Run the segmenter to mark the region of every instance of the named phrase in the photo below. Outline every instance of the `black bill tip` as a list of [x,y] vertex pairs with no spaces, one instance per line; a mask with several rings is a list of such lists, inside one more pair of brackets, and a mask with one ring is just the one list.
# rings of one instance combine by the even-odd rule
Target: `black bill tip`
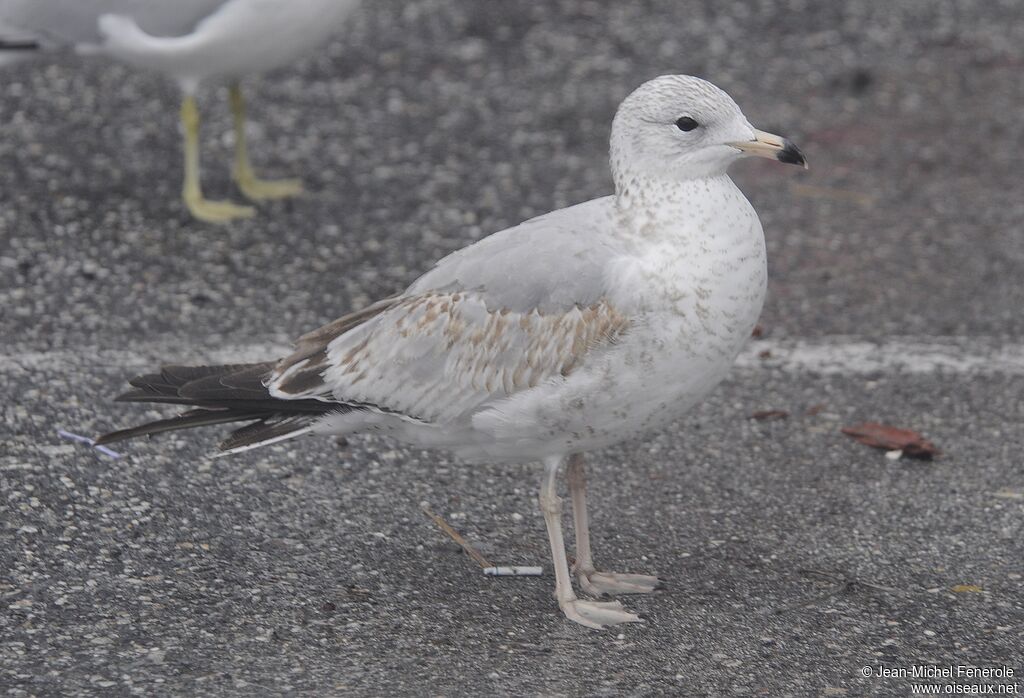
[[807,164],[804,156],[794,143],[787,139],[783,139],[783,143],[784,147],[777,153],[776,157],[778,161],[788,164],[793,164],[807,168]]

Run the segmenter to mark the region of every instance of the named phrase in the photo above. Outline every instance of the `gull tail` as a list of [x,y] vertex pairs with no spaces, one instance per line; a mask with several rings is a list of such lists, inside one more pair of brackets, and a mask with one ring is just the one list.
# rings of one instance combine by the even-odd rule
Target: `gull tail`
[[133,53],[144,49],[157,40],[142,30],[131,16],[108,13],[100,16],[97,20],[97,26],[100,34],[103,38],[103,46],[112,52]]
[[190,367],[184,366],[165,366],[157,373],[138,376],[129,382],[134,388],[118,397],[117,401],[171,404],[186,406],[192,408],[176,416],[101,435],[96,440],[97,445],[143,436],[202,426],[242,422],[250,422],[234,430],[218,447],[226,454],[240,452],[295,437],[310,431],[314,423],[326,415],[350,408],[313,399],[284,400],[272,397],[263,383],[275,364],[269,363]]
[[154,36],[142,29],[133,17],[127,15],[108,13],[100,16],[97,20],[97,27],[102,40],[97,44],[78,44],[76,48],[80,54],[89,55],[100,53],[112,55],[136,66],[148,69],[160,70],[169,59],[188,61],[199,46],[194,32],[183,36]]

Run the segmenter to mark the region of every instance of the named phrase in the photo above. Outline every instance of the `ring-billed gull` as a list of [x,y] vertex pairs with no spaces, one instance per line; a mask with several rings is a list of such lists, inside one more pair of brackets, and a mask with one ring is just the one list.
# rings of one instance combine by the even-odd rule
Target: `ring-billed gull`
[[401,293],[343,317],[298,339],[294,353],[274,363],[226,366],[170,367],[135,379],[122,400],[187,405],[194,408],[178,416],[103,436],[99,443],[193,426],[248,421],[221,444],[223,451],[237,452],[304,434],[341,434],[376,429],[421,447],[446,449],[469,461],[541,461],[545,468],[539,497],[552,548],[558,604],[568,618],[593,628],[639,620],[619,603],[578,599],[573,591],[563,540],[556,476],[566,461],[577,541],[574,571],[584,591],[592,595],[653,591],[657,577],[597,572],[590,549],[582,454],[639,435],[677,418],[721,381],[754,328],[765,295],[766,265],[763,232],[755,211],[726,174],[729,164],[747,154],[803,165],[804,157],[789,140],[753,129],[729,95],[704,80],[687,76],[662,76],[642,85],[621,103],[612,125],[611,158],[616,194],[552,212],[490,236],[447,257]]
[[184,168],[183,199],[194,217],[210,222],[224,222],[253,215],[253,208],[204,198],[201,188],[199,148],[199,112],[195,98],[199,85],[208,80],[222,80],[230,83],[230,103],[234,119],[235,153],[232,175],[244,195],[254,201],[297,195],[303,190],[298,180],[266,181],[257,179],[250,164],[245,135],[245,105],[239,81],[245,75],[261,73],[287,64],[312,51],[329,36],[354,9],[360,0],[165,0],[0,0],[0,22],[8,25],[4,34],[15,40],[0,55],[23,56],[32,45],[72,44],[85,53],[101,53],[143,69],[158,71],[175,79],[184,93],[180,116],[184,132]]

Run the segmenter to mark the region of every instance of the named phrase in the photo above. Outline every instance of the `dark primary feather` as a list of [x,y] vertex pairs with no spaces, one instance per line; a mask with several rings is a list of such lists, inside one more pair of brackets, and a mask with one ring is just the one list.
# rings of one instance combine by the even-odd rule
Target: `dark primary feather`
[[358,403],[342,404],[312,399],[282,400],[271,396],[263,382],[275,368],[281,370],[305,361],[305,369],[296,380],[322,381],[320,375],[332,340],[381,313],[396,302],[397,296],[381,300],[363,309],[346,315],[299,338],[294,353],[278,362],[208,366],[165,366],[159,372],[135,377],[128,382],[134,388],[118,397],[118,401],[182,405],[194,408],[177,416],[102,435],[95,442],[101,444],[174,430],[233,422],[253,422],[235,430],[219,445],[223,451],[258,444],[302,430],[326,414],[362,409],[369,406]]
[[262,419],[262,413],[253,413],[247,414],[229,410],[213,410],[204,408],[188,411],[176,416],[105,434],[96,439],[97,444],[109,443],[146,435],[153,435],[158,433],[196,427],[241,421]]
[[0,36],[0,51],[19,51],[24,52],[37,50],[41,47],[37,41],[30,39],[5,39]]
[[145,435],[209,425],[238,422],[252,422],[235,430],[220,446],[222,451],[257,444],[301,430],[327,413],[353,408],[314,400],[280,400],[272,397],[263,382],[275,364],[269,363],[210,366],[166,366],[157,373],[138,376],[130,380],[133,389],[118,397],[118,401],[185,405],[193,408],[179,415],[102,435],[95,440],[98,445]]

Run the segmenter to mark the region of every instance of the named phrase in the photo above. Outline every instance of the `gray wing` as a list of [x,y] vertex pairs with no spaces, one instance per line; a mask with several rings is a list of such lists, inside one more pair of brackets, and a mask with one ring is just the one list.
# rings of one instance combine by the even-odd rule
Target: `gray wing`
[[153,36],[171,37],[190,34],[198,23],[231,0],[0,0],[0,21],[18,28],[31,31],[57,43],[94,44],[102,41],[97,26],[98,18],[105,14],[125,15],[133,18],[143,31]]
[[607,298],[605,276],[609,262],[618,252],[610,233],[610,201],[597,200],[532,220],[492,236],[446,258],[399,296],[371,306],[356,323],[351,315],[300,339],[298,352],[279,363],[267,384],[273,396],[285,399],[316,399],[368,406],[430,424],[450,422],[492,400],[503,398],[553,380],[562,380],[627,331],[631,320]]
[[[32,42],[37,37],[34,33],[22,27],[4,21],[0,21],[0,42],[4,42],[4,44],[27,44]],[[1,7],[4,0],[0,0],[0,7]]]
[[606,261],[620,251],[613,237],[606,234],[613,226],[613,197],[603,197],[537,217],[495,234],[445,257],[409,287],[407,295],[450,289],[480,291],[490,307],[525,312],[536,309],[542,312],[557,312],[575,305],[589,305],[600,298],[603,288],[602,275]]

